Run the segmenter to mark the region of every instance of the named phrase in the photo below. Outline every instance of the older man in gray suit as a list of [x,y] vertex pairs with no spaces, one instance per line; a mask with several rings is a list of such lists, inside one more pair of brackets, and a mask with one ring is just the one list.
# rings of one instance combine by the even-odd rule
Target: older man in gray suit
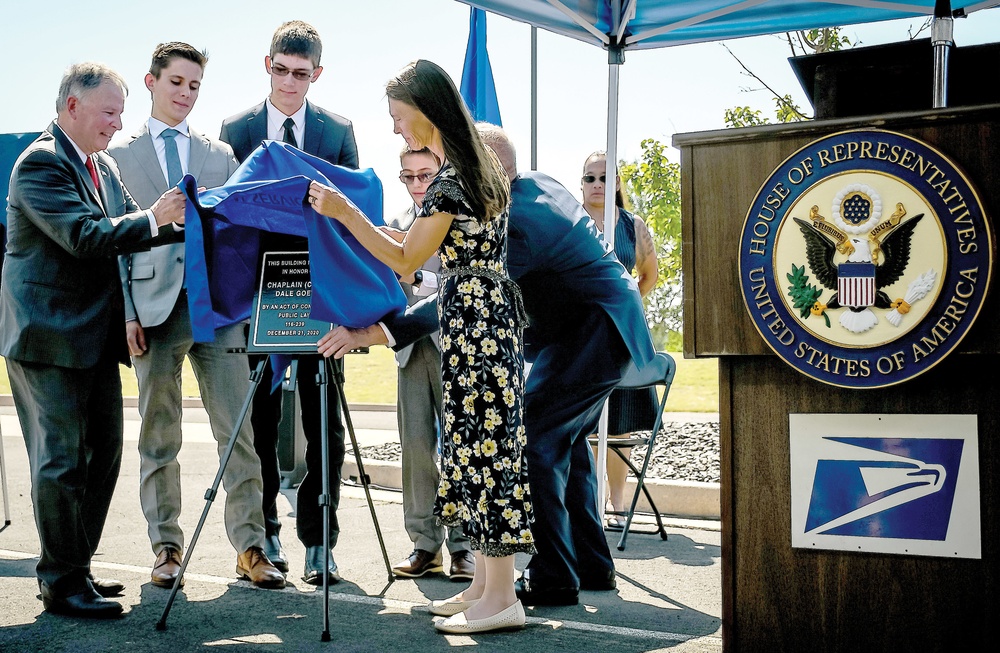
[[58,117],[20,156],[11,175],[8,214],[9,236],[0,289],[0,355],[6,357],[12,392],[29,458],[33,507],[41,548],[36,570],[45,610],[77,616],[118,617],[123,606],[106,598],[122,591],[121,583],[102,582],[91,575],[91,559],[98,548],[121,463],[123,423],[119,361],[127,362],[116,255],[179,239],[179,229],[171,222],[183,222],[184,195],[174,189],[152,202],[149,211],[140,210],[122,185],[115,162],[102,152],[119,129],[127,88],[122,77],[102,64],[82,63],[70,67],[62,79],[56,104]]
[[[140,440],[140,498],[155,559],[151,575],[152,585],[171,588],[179,573],[185,536],[178,522],[181,506],[180,467],[176,458],[181,446],[181,367],[186,354],[191,361],[220,451],[228,445],[249,387],[246,355],[229,351],[246,346],[242,324],[217,329],[213,343],[193,343],[184,279],[184,245],[177,244],[120,257],[128,345],[139,381]],[[124,182],[142,207],[168,188],[177,184],[184,172],[193,175],[201,187],[221,186],[238,166],[229,146],[190,130],[186,120],[198,97],[206,56],[186,43],[173,42],[157,45],[145,83],[152,96],[152,115],[137,133],[113,145],[108,151],[118,162]],[[237,552],[237,573],[263,588],[282,588],[286,581],[260,548],[264,539],[260,461],[254,450],[250,421],[246,418],[223,475],[226,496],[225,520],[229,538]]]
[[[471,580],[475,572],[475,562],[468,539],[460,528],[446,528],[437,523],[433,510],[439,476],[437,462],[439,425],[442,400],[441,359],[437,332],[399,349],[396,353],[398,368],[397,416],[402,452],[402,479],[404,526],[414,546],[412,553],[392,568],[393,574],[403,578],[414,578],[443,571],[441,550],[446,531],[450,556],[450,576],[453,581]],[[424,193],[441,167],[436,155],[426,149],[416,151],[404,149],[400,156],[401,167],[400,180],[404,183],[413,202],[407,210],[389,222],[389,226],[404,231],[409,229],[421,209]],[[411,277],[400,279],[409,305],[436,293],[440,260],[435,254]]]

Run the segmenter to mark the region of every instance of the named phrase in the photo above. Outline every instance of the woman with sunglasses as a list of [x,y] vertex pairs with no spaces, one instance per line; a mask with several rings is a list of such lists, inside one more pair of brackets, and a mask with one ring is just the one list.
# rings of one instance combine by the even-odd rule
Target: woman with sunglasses
[[462,634],[523,627],[526,615],[513,587],[514,553],[535,551],[530,529],[532,518],[527,472],[521,453],[526,441],[522,423],[524,310],[518,286],[508,277],[506,261],[509,182],[495,154],[485,146],[453,81],[439,66],[423,59],[411,64],[387,84],[386,92],[395,133],[401,134],[412,151],[426,147],[445,163],[424,195],[422,213],[406,233],[377,228],[336,190],[313,182],[309,199],[317,212],[341,221],[364,247],[402,276],[411,274],[437,250],[442,261],[438,297],[443,390],[441,472],[434,512],[444,526],[462,526],[475,554],[476,566],[471,586],[448,600],[431,602],[430,612],[449,618],[435,623],[437,630]]
[[[643,298],[652,290],[657,280],[658,266],[655,248],[648,230],[643,220],[625,209],[620,177],[615,175],[615,202],[617,209],[614,244],[615,254],[625,268],[636,275],[640,293]],[[621,437],[636,431],[650,428],[654,421],[657,402],[654,388],[641,389],[616,389],[609,397],[608,437]],[[604,232],[606,161],[606,152],[598,151],[591,154],[585,161],[581,183],[584,207],[602,233]],[[624,527],[628,507],[625,502],[625,491],[628,468],[617,455],[607,457],[607,474],[611,508],[607,523],[610,529],[620,529]],[[621,449],[622,454],[628,458],[632,449]]]

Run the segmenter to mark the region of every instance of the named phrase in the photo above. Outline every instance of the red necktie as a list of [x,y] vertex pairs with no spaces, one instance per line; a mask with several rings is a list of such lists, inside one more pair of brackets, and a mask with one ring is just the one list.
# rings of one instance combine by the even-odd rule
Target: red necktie
[[99,190],[100,187],[98,174],[95,167],[93,162],[92,157],[88,156],[86,159],[85,165],[89,173],[95,188],[95,190]]

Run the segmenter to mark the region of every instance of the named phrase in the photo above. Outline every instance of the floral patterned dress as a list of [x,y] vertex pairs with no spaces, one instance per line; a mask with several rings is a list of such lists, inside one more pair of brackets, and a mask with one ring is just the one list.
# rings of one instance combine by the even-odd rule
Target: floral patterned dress
[[454,168],[447,164],[428,188],[423,202],[423,215],[441,212],[457,216],[439,249],[442,267],[438,299],[443,391],[441,454],[441,473],[434,511],[440,522],[448,526],[461,525],[474,550],[488,556],[500,557],[535,550],[529,525],[533,522],[526,463],[521,454],[526,441],[522,417],[524,371],[522,331],[523,322],[519,291],[506,274],[507,212],[487,222],[475,217]]

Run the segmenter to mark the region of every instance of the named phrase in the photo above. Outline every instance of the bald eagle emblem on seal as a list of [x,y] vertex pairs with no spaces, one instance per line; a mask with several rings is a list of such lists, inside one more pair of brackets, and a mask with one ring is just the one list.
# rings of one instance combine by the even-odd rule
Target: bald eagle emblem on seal
[[[827,310],[844,308],[839,317],[840,326],[853,333],[862,333],[876,327],[880,318],[872,309],[887,311],[885,318],[892,326],[898,327],[914,302],[923,299],[933,288],[938,275],[932,267],[912,279],[904,296],[892,298],[883,290],[903,278],[909,268],[914,230],[924,216],[923,212],[908,218],[903,202],[897,202],[893,212],[883,220],[881,197],[875,189],[865,184],[849,184],[835,195],[831,209],[832,220],[825,217],[816,204],[810,208],[808,220],[792,216],[805,240],[808,270],[822,288],[811,283],[804,266],[792,265],[792,270],[786,275],[789,282],[788,293],[801,318],[822,317],[828,327],[832,327]],[[824,289],[833,293],[823,301]]]

